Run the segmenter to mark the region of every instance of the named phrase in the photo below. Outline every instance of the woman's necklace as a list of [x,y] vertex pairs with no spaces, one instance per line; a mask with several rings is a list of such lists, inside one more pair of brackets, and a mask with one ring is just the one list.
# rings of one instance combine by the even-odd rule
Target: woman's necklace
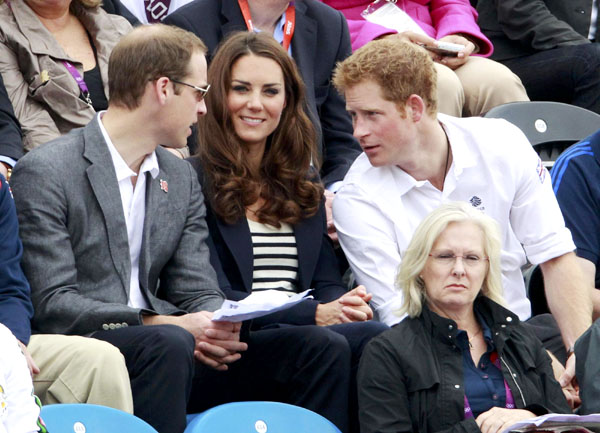
[[468,339],[469,346],[471,350],[473,350],[473,346],[471,342],[474,338],[478,336],[482,331],[482,330],[480,327],[479,330],[473,335],[469,338]]
[[446,160],[444,166],[444,170],[442,182],[441,186],[441,190],[442,192],[444,187],[446,176],[447,176],[449,159],[450,148],[449,139],[445,130],[442,124],[440,123],[439,123],[443,131],[446,138],[447,145],[447,149]]

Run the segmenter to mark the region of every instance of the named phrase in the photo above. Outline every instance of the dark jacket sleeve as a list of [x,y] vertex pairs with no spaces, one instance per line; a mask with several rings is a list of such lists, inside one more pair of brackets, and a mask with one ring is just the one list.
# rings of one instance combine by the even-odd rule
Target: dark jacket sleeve
[[[559,0],[485,0],[481,3],[492,3],[496,10],[498,23],[501,29],[510,40],[518,41],[527,48],[539,51],[547,50],[562,46],[585,43],[589,43],[586,37],[576,31],[568,21],[567,14],[572,13],[575,6],[571,6],[569,2],[563,2]],[[565,8],[565,15],[561,16],[551,11],[552,2],[562,2],[557,8]]]
[[[371,341],[367,346],[361,357],[357,378],[360,428],[361,433],[406,433],[418,431],[420,427],[412,425],[409,398],[409,392],[402,362],[396,353],[395,347],[403,344],[394,328]],[[481,433],[475,421],[471,418],[458,422],[449,429],[437,431],[437,433]]]
[[17,161],[23,155],[22,134],[19,124],[14,114],[12,106],[2,80],[2,76],[0,74],[0,155],[9,157]]
[[102,4],[102,8],[108,13],[122,16],[129,21],[132,26],[137,26],[141,24],[137,18],[118,0],[103,0]]
[[536,355],[535,359],[536,371],[541,380],[542,386],[541,394],[543,395],[545,401],[533,404],[526,405],[524,409],[530,410],[538,416],[550,413],[556,413],[567,414],[572,412],[570,408],[560,385],[555,378],[551,363],[551,359],[538,338],[531,333],[533,350]]
[[22,245],[18,235],[18,222],[14,203],[6,180],[0,174],[0,322],[10,329],[17,339],[27,345],[31,333],[30,322],[33,312],[30,296],[30,288],[21,268]]

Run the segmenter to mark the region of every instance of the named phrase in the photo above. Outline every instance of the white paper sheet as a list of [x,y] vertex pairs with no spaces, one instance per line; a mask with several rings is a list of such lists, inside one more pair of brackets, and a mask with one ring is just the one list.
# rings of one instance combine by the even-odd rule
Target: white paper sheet
[[312,289],[301,292],[290,297],[280,291],[271,290],[252,294],[241,301],[237,301],[225,300],[220,309],[213,313],[212,321],[222,321],[239,322],[259,317],[289,308],[301,302],[305,299],[313,299],[308,294]]
[[576,425],[583,425],[586,423],[600,423],[600,414],[593,414],[582,416],[571,414],[548,414],[538,417],[524,420],[516,423],[503,431],[502,433],[510,433],[511,431],[521,429],[525,427],[534,425],[538,427],[545,423],[551,424],[568,423]]

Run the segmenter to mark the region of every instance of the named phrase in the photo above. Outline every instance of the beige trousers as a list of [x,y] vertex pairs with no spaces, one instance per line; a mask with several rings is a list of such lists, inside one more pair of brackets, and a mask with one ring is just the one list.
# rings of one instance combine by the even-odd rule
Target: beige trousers
[[128,372],[122,355],[117,348],[106,342],[91,338],[76,336],[41,334],[31,336],[28,349],[40,371],[33,379],[35,393],[44,404],[67,403],[90,403],[107,406],[133,413],[133,403]]
[[438,76],[438,112],[458,117],[465,116],[477,116],[485,113],[495,106],[510,102],[523,101],[529,101],[526,91],[519,78],[504,65],[486,58],[473,56],[469,60],[454,71],[443,64],[435,63]]

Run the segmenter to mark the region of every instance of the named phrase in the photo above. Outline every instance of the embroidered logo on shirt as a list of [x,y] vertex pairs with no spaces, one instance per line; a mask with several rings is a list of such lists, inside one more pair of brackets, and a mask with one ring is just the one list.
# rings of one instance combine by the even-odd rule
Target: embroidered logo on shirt
[[482,200],[477,196],[473,196],[469,201],[470,203],[473,207],[477,207],[481,205],[482,204]]

